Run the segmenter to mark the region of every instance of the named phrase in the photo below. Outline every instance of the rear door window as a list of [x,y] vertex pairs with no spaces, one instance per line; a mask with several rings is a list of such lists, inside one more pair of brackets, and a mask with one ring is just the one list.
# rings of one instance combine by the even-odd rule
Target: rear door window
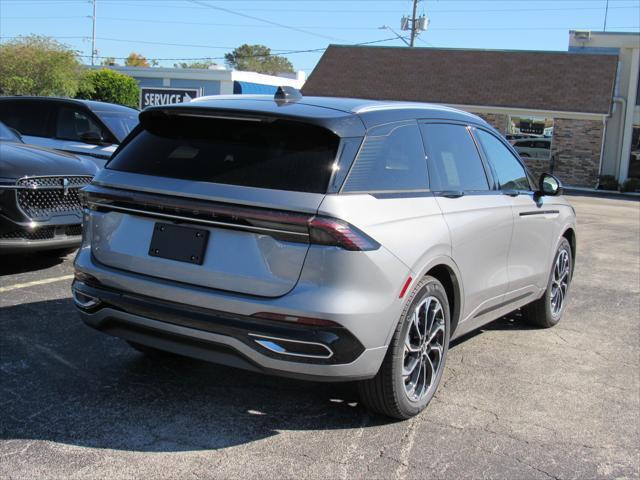
[[424,123],[421,127],[428,159],[432,191],[454,191],[469,192],[490,190],[485,170],[478,151],[467,127],[462,125],[450,124]]
[[50,122],[52,110],[51,104],[43,101],[8,101],[0,103],[0,120],[10,127],[16,129],[20,134],[30,136],[47,137],[51,136],[50,128]]
[[424,148],[417,123],[413,121],[388,124],[372,128],[368,132],[363,144],[343,188],[343,192],[415,191],[427,190],[429,186]]
[[58,110],[56,126],[56,138],[67,140],[82,141],[82,135],[86,133],[96,133],[104,139],[106,135],[104,131],[87,112],[82,109],[70,106],[61,106]]
[[165,177],[260,188],[317,193],[325,193],[332,173],[340,139],[326,128],[288,120],[253,121],[177,115],[148,124],[117,153],[107,165],[108,169]]
[[519,161],[505,145],[495,136],[483,130],[477,129],[476,135],[490,163],[494,170],[501,189],[504,190],[514,190],[527,191],[531,190],[530,184],[525,169]]

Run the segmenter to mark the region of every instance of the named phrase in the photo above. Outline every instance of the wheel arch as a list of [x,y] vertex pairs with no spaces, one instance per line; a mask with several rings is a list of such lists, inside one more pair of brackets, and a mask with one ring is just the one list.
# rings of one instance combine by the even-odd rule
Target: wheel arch
[[463,309],[464,299],[464,291],[461,274],[455,262],[449,256],[443,256],[434,259],[418,271],[417,280],[427,275],[432,276],[442,283],[448,298],[451,320],[451,327],[450,337],[452,337],[460,321]]
[[568,227],[563,231],[562,237],[566,238],[570,244],[572,259],[572,267],[574,267],[576,262],[577,244],[575,231],[573,227]]

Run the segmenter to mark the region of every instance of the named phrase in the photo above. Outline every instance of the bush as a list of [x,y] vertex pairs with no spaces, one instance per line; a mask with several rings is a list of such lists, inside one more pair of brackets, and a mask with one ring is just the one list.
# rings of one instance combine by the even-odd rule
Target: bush
[[605,190],[613,190],[617,191],[619,188],[619,184],[616,177],[612,175],[601,175],[599,178],[599,182],[598,189]]
[[639,192],[640,190],[640,178],[633,177],[629,177],[631,178],[626,179],[623,184],[621,190],[623,192]]
[[0,45],[0,95],[26,95],[71,97],[75,95],[78,88],[81,67],[75,52],[52,38],[32,35],[18,38]]
[[81,82],[76,98],[101,101],[123,105],[136,108],[139,103],[140,88],[135,80],[131,77],[109,69],[102,69],[100,70],[91,70],[86,72]]

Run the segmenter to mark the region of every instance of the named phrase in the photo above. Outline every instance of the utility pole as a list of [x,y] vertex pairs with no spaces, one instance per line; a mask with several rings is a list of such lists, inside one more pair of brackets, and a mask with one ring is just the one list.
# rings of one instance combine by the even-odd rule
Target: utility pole
[[606,3],[605,9],[604,24],[603,31],[605,31],[606,33],[607,24],[608,8],[609,4],[609,0],[607,0]]
[[411,24],[410,47],[414,47],[415,40],[416,34],[416,18],[417,4],[419,0],[413,0],[413,6]]
[[413,0],[413,5],[411,17],[403,16],[401,20],[401,30],[406,31],[410,31],[410,40],[408,43],[408,47],[414,47],[415,41],[420,32],[425,31],[429,23],[429,19],[424,14],[417,18],[417,7],[419,0]]
[[94,66],[95,62],[96,53],[97,53],[95,44],[96,42],[96,6],[97,0],[92,0],[93,7],[92,18],[92,32],[91,55],[91,65]]

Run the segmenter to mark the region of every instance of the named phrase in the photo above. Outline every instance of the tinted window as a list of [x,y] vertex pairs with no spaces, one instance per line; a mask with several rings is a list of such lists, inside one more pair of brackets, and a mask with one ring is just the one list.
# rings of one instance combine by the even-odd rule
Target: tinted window
[[530,185],[524,168],[507,147],[493,135],[483,130],[477,130],[477,136],[497,176],[501,189],[506,190],[530,190]]
[[132,110],[131,113],[116,111],[95,111],[96,115],[100,118],[113,133],[118,141],[119,143],[138,125],[138,112]]
[[544,149],[550,149],[550,142],[540,141],[535,141],[537,142],[533,142],[533,144],[535,148]]
[[435,191],[481,191],[489,189],[487,179],[482,162],[474,142],[467,128],[461,125],[443,124],[422,124],[422,128],[431,177],[431,188]]
[[158,176],[262,188],[320,193],[326,192],[338,148],[339,138],[326,129],[297,122],[278,120],[270,122],[214,119],[209,118],[177,116],[168,118],[147,126],[151,131],[143,130],[114,156],[105,168]]
[[9,101],[7,102],[0,102],[0,120],[10,127],[15,129],[23,135],[49,137],[48,124],[52,108],[50,104],[44,102],[34,101]]
[[425,154],[419,129],[415,122],[404,122],[378,126],[369,130],[355,162],[346,181],[343,191],[351,192],[360,191],[377,191],[422,190],[428,189],[428,180]]
[[61,139],[81,141],[81,136],[86,133],[93,132],[105,138],[105,135],[101,128],[86,111],[73,107],[61,106],[58,111],[56,126],[56,137]]

